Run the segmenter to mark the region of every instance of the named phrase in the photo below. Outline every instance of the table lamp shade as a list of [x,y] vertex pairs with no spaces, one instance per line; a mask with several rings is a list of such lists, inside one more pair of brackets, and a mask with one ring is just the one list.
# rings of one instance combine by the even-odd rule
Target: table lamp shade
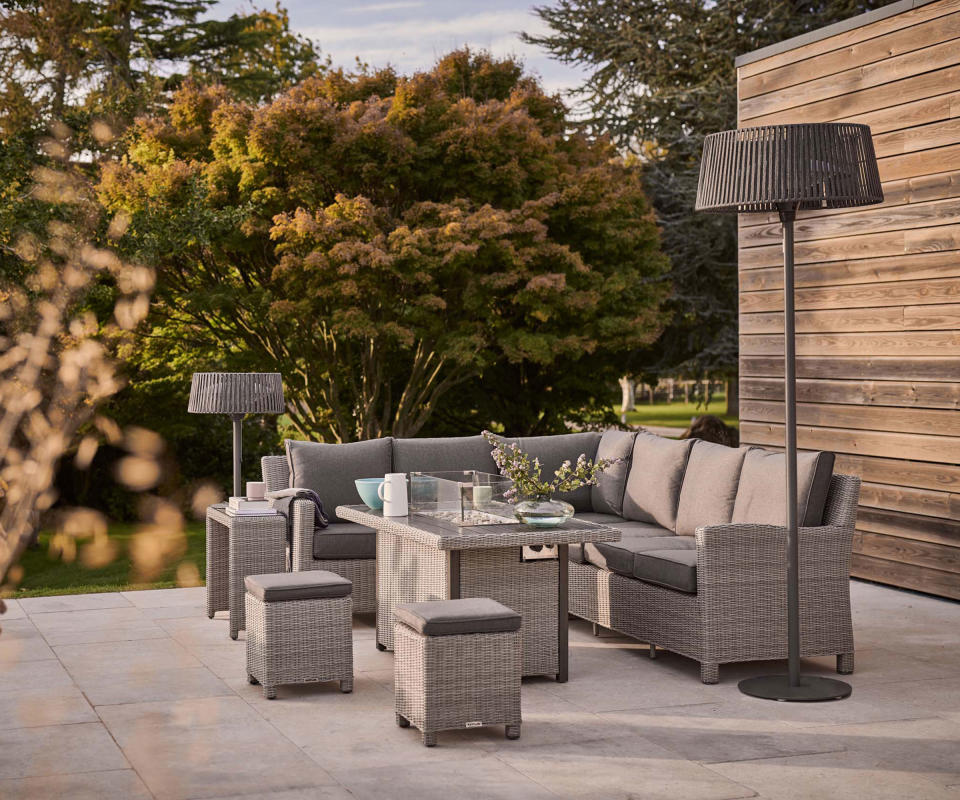
[[710,212],[769,212],[789,206],[797,210],[861,206],[882,202],[883,196],[869,125],[848,123],[813,123],[753,127],[715,133],[705,137],[695,210]]
[[285,409],[281,373],[193,373],[188,409],[189,413],[244,414],[281,414]]

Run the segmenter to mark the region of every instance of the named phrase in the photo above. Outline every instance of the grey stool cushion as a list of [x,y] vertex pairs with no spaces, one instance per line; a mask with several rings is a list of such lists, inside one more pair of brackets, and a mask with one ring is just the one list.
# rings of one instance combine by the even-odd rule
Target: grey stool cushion
[[657,524],[675,531],[679,496],[689,453],[695,440],[674,440],[641,431],[636,437],[623,503],[623,516],[628,519]]
[[270,602],[324,598],[335,598],[349,596],[352,591],[352,581],[341,576],[325,570],[312,570],[308,571],[253,575],[248,576],[244,579],[245,589],[262,602]]
[[519,630],[521,623],[521,614],[489,598],[465,598],[401,604],[394,609],[396,619],[424,635],[433,636],[507,632]]
[[341,505],[357,504],[359,499],[354,481],[359,478],[381,477],[392,471],[392,437],[340,444],[285,440],[285,445],[290,471],[290,487],[311,489],[317,493],[323,503],[325,513],[331,522],[341,521],[336,516],[336,506]]
[[636,432],[608,430],[602,433],[597,450],[596,459],[622,459],[621,463],[611,466],[599,476],[597,484],[591,488],[591,502],[593,512],[622,515],[626,481],[635,440]]
[[372,559],[376,557],[376,534],[373,529],[356,523],[344,522],[331,524],[327,527],[315,529],[313,540],[313,558],[317,560]]
[[726,524],[731,521],[741,473],[747,449],[730,447],[719,444],[697,440],[693,445],[685,471],[679,498],[675,530],[678,535],[694,535],[697,528],[702,526]]
[[[732,515],[732,522],[775,525],[782,526],[786,524],[785,454],[756,448],[748,452],[744,461]],[[835,457],[832,452],[799,452],[797,456],[798,518],[800,526],[813,527],[821,525],[833,472]]]

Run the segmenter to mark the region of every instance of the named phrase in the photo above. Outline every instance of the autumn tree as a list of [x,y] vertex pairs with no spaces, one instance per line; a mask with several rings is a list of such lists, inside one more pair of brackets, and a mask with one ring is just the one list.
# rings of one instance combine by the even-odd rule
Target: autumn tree
[[238,101],[223,89],[183,87],[166,115],[139,120],[124,158],[105,171],[100,198],[111,213],[125,212],[132,221],[122,244],[129,256],[158,268],[157,301],[133,358],[143,374],[175,376],[181,383],[193,369],[275,369],[284,374],[290,423],[300,435],[339,441],[383,435],[413,436],[442,419],[480,427],[497,421],[514,431],[554,430],[602,396],[628,353],[650,343],[662,330],[661,304],[668,293],[658,235],[636,165],[619,159],[607,143],[567,131],[564,107],[512,61],[460,50],[444,58],[430,71],[399,78],[391,70],[336,72],[307,80],[264,106]]

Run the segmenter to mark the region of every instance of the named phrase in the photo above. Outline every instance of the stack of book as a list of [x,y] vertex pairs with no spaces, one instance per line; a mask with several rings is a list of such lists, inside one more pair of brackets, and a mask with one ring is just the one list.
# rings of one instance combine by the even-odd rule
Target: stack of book
[[249,516],[274,515],[278,513],[274,508],[271,500],[261,499],[252,499],[244,497],[230,497],[227,504],[226,513],[236,516]]

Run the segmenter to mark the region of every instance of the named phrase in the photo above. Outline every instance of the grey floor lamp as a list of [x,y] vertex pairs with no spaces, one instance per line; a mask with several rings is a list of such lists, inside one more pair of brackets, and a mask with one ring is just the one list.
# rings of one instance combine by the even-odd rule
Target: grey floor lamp
[[247,413],[266,414],[279,414],[285,410],[281,373],[194,373],[192,377],[188,413],[226,414],[231,417],[233,424],[233,496],[243,496],[242,474],[241,470],[242,446],[241,427],[243,418]]
[[784,272],[785,424],[786,485],[788,675],[756,677],[741,681],[738,688],[747,695],[768,699],[805,702],[839,699],[849,696],[852,688],[840,680],[800,675],[799,543],[798,539],[794,279],[794,223],[797,210],[855,207],[884,201],[870,130],[866,125],[843,123],[819,123],[754,127],[716,133],[705,137],[695,209],[699,211],[748,213],[777,212],[782,223]]

